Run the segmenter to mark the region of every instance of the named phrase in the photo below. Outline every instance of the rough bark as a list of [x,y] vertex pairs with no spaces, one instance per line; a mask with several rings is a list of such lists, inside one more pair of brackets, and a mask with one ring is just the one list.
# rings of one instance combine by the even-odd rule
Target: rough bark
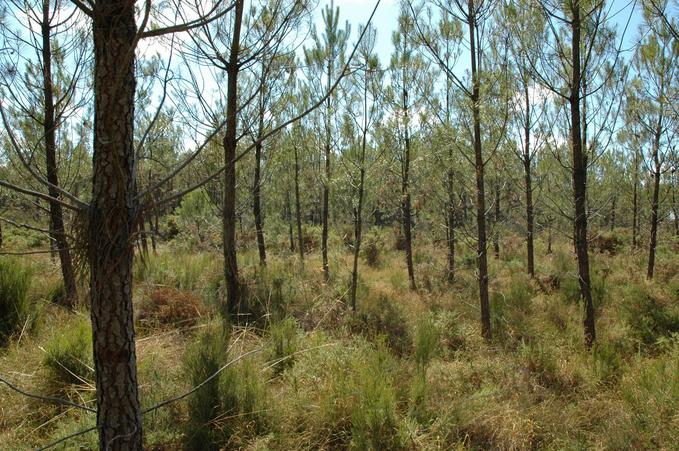
[[95,61],[94,76],[95,104],[92,201],[89,211],[89,251],[91,310],[97,405],[97,426],[99,434],[99,449],[109,451],[142,450],[142,418],[138,392],[132,297],[132,271],[134,226],[138,212],[135,200],[135,154],[133,144],[135,80],[134,61],[136,27],[134,2],[117,0],[101,0],[93,4],[93,30]]
[[473,120],[475,162],[475,173],[477,190],[476,205],[477,231],[477,255],[478,277],[482,333],[483,337],[487,339],[491,338],[490,312],[488,286],[487,239],[486,233],[484,171],[484,164],[482,152],[480,114],[480,95],[479,76],[477,71],[476,39],[475,35],[476,21],[474,0],[468,0],[468,20],[471,62],[472,90],[471,96]]
[[239,280],[235,234],[236,234],[236,168],[237,124],[238,80],[239,66],[238,61],[240,42],[240,36],[244,5],[244,0],[237,0],[235,5],[234,24],[227,73],[227,94],[226,131],[223,139],[224,159],[226,167],[224,178],[223,217],[223,239],[224,271],[226,290],[226,304],[224,313],[228,315],[237,315],[241,306],[240,285]]
[[579,0],[574,0],[572,8],[572,17],[571,26],[572,72],[571,89],[569,101],[571,118],[571,141],[573,165],[572,172],[572,177],[575,211],[574,223],[575,247],[577,257],[580,293],[581,298],[584,303],[585,316],[583,321],[585,346],[591,347],[596,338],[595,327],[595,314],[591,291],[591,286],[587,240],[586,184],[587,172],[587,164],[583,149],[583,142],[581,130],[580,98],[581,88],[581,70],[580,43],[581,29],[580,6]]
[[[60,194],[58,189],[59,183],[58,170],[56,158],[56,132],[57,128],[52,79],[51,25],[50,2],[43,0],[43,14],[41,23],[42,47],[44,118],[43,123],[47,180],[50,184],[48,191],[51,198],[60,199]],[[51,248],[58,253],[65,290],[65,297],[62,305],[72,309],[78,301],[76,278],[68,241],[66,237],[62,205],[57,202],[49,202]]]

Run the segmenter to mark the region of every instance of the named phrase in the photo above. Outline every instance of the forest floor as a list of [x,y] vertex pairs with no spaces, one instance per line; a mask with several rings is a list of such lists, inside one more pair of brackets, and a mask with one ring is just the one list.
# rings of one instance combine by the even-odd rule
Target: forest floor
[[[409,291],[403,255],[388,238],[377,242],[372,266],[362,256],[356,314],[346,306],[352,245],[334,235],[330,262],[331,282],[323,282],[319,252],[312,241],[304,264],[281,243],[270,243],[267,269],[258,268],[256,248],[242,250],[239,261],[245,283],[243,317],[252,320],[224,329],[219,314],[221,260],[219,252],[192,252],[164,243],[156,254],[136,261],[135,288],[138,369],[141,401],[145,409],[184,393],[226,364],[224,371],[191,396],[144,414],[145,449],[246,449],[251,450],[354,449],[679,449],[679,242],[669,242],[660,247],[655,280],[645,281],[646,251],[623,244],[609,252],[592,251],[594,295],[597,313],[597,342],[591,351],[585,350],[574,257],[568,242],[556,242],[550,255],[541,240],[536,248],[537,278],[532,280],[525,276],[523,239],[509,235],[502,240],[500,259],[490,258],[493,339],[481,339],[473,253],[460,244],[454,284],[445,282],[445,246],[416,236],[415,264],[418,291]],[[60,296],[59,270],[46,256],[25,260],[33,274],[29,294],[34,310],[31,321],[0,353],[0,377],[30,392],[52,395],[94,408],[94,390],[88,310],[69,312],[49,301]],[[95,425],[95,413],[26,397],[3,386],[0,390],[0,449],[27,449],[40,446]],[[57,446],[53,449],[97,449],[96,434],[89,431]]]

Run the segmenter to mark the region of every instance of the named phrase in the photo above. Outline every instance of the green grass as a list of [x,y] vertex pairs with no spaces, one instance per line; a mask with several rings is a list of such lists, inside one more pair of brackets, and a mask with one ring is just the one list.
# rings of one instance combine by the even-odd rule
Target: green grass
[[[679,439],[678,403],[679,344],[676,327],[679,277],[671,268],[679,259],[667,249],[659,250],[661,281],[644,281],[642,257],[629,254],[625,243],[617,255],[592,253],[598,339],[591,352],[583,347],[582,315],[570,242],[555,242],[552,256],[544,256],[544,243],[538,241],[537,266],[541,284],[526,277],[522,248],[502,244],[502,260],[491,260],[490,280],[494,339],[481,339],[475,264],[464,265],[465,256],[474,254],[461,243],[455,284],[445,282],[445,248],[431,246],[421,234],[416,274],[421,290],[409,291],[403,251],[393,250],[391,243],[379,245],[379,264],[371,266],[362,261],[356,314],[344,304],[352,256],[335,233],[336,248],[330,253],[333,278],[328,284],[323,280],[318,249],[308,254],[303,270],[296,255],[283,248],[269,252],[267,269],[260,269],[255,248],[246,246],[239,256],[248,301],[261,320],[223,330],[218,317],[202,316],[189,328],[171,325],[148,329],[137,343],[140,398],[145,408],[194,388],[223,365],[246,354],[187,399],[159,409],[144,417],[145,448],[154,449],[240,449],[263,450],[312,449],[633,449],[673,449]],[[91,348],[87,312],[72,313],[46,303],[38,321],[17,340],[10,341],[0,355],[0,374],[36,393],[57,393],[79,402],[93,403]],[[178,253],[163,245],[158,255],[135,267],[137,306],[146,293],[160,288],[181,291],[214,311],[221,298],[221,262],[219,252]],[[0,439],[7,450],[38,446],[93,423],[93,416],[36,400],[27,401],[17,393],[0,388]],[[56,279],[49,259],[37,259],[30,264],[47,275],[30,284],[27,273],[20,300],[46,299]],[[69,443],[66,449],[96,447],[96,434],[87,434]],[[545,283],[548,277],[560,284],[556,289]]]

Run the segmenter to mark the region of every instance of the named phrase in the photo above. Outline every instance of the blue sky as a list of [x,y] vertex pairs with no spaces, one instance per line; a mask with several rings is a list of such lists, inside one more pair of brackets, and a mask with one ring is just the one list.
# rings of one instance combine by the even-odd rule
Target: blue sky
[[[383,65],[388,64],[393,49],[391,38],[393,32],[396,28],[399,11],[399,0],[382,0],[372,23],[378,31],[376,46],[376,51]],[[334,0],[334,5],[340,8],[340,24],[348,20],[352,27],[352,39],[348,46],[349,47],[354,43],[357,37],[358,25],[366,23],[375,4],[376,0]],[[638,6],[641,0],[614,0],[610,6],[612,14],[618,12],[612,19],[618,27],[620,34],[628,18],[633,6],[638,5],[633,14],[625,38],[625,47],[630,47],[633,41],[638,38],[638,27],[642,18]],[[315,20],[320,32],[322,29],[321,12],[325,6],[330,4],[330,0],[320,0],[319,6],[315,12]]]

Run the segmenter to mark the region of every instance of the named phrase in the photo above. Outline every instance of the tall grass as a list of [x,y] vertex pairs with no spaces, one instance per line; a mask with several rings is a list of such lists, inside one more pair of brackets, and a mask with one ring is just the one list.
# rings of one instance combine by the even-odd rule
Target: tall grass
[[24,328],[29,322],[32,312],[32,308],[28,296],[28,292],[31,282],[31,274],[29,269],[20,264],[17,260],[0,257],[0,345],[6,344],[10,337]]

